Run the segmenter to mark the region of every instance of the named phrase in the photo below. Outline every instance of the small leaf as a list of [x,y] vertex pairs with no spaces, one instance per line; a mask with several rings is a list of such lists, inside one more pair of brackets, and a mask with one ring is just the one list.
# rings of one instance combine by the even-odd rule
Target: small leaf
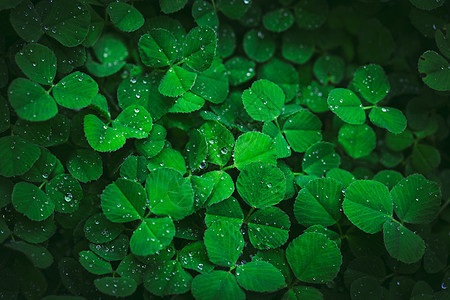
[[305,29],[312,30],[320,27],[326,20],[328,15],[329,9],[327,1],[323,0],[313,1],[314,2],[306,1],[302,1],[295,7],[294,11],[295,17],[297,24],[300,28]]
[[207,121],[199,129],[200,133],[203,135],[206,140],[208,147],[207,162],[215,164],[221,166],[225,166],[231,157],[233,148],[235,143],[233,135],[226,127],[217,122]]
[[385,222],[383,226],[383,233],[385,245],[388,252],[391,256],[403,262],[408,264],[413,263],[419,261],[422,257],[425,251],[425,244],[422,238],[415,233],[408,229],[402,225],[396,222]]
[[426,85],[435,90],[440,91],[446,91],[450,90],[450,66],[448,61],[439,54],[432,50],[428,50],[422,54],[419,59],[418,66],[419,74],[422,79]]
[[238,282],[244,289],[252,291],[261,292],[270,292],[275,291],[285,286],[285,282],[284,277],[280,271],[271,264],[267,262],[263,261],[254,261],[238,266],[236,270],[236,278]]
[[188,244],[179,252],[179,258],[180,262],[184,268],[192,269],[197,271],[201,273],[208,273],[212,271],[215,266],[209,260],[207,254],[206,247],[202,241],[199,241]]
[[123,225],[111,222],[106,217],[102,212],[97,214],[93,215],[85,222],[84,227],[84,233],[87,240],[93,243],[100,244],[112,241],[116,238],[122,233],[124,229]]
[[35,267],[44,269],[50,267],[53,262],[53,257],[51,253],[47,249],[42,246],[34,245],[26,243],[22,241],[12,242],[5,245],[7,247],[14,250],[18,251],[22,253],[32,262]]
[[337,56],[331,55],[323,55],[317,59],[313,67],[313,72],[314,74],[321,84],[325,85],[329,83],[336,84],[340,82],[344,78],[345,64],[343,59]]
[[206,209],[205,220],[205,224],[209,227],[215,222],[219,220],[227,222],[238,228],[240,228],[242,224],[244,219],[244,215],[238,201],[233,196],[227,199],[216,204],[210,206]]
[[158,267],[150,268],[144,276],[144,286],[147,290],[156,295],[161,297],[161,296],[181,294],[188,292],[189,290],[192,279],[192,277],[189,273],[184,270],[179,262],[173,260],[169,260],[169,261],[159,264]]
[[365,123],[366,116],[360,100],[357,95],[350,90],[341,88],[337,88],[330,91],[328,97],[327,101],[330,109],[334,113],[345,122],[353,125],[357,125]]
[[61,174],[57,176],[50,180],[46,186],[46,192],[50,199],[55,205],[55,211],[62,213],[73,213],[78,209],[80,201],[83,199],[83,191],[79,183],[75,178],[70,175],[65,174]]
[[238,56],[234,56],[225,62],[225,66],[229,74],[229,81],[232,86],[237,86],[249,80],[255,76],[255,63],[252,61],[242,57]]
[[264,62],[270,59],[274,55],[275,51],[275,40],[270,32],[263,30],[252,29],[246,33],[243,39],[243,47],[245,52],[249,58],[257,62]]
[[381,231],[384,223],[392,219],[393,207],[391,197],[386,186],[380,182],[368,180],[359,180],[352,183],[345,191],[345,198],[343,202],[343,209],[345,214],[354,225],[365,232],[372,234]]
[[234,224],[223,221],[215,221],[205,232],[204,241],[210,262],[220,266],[229,267],[234,266],[242,252],[244,247],[244,239],[241,233]]
[[95,279],[94,283],[96,288],[101,292],[108,295],[118,297],[126,297],[132,295],[135,291],[137,287],[136,283],[133,279],[121,277],[105,277],[101,278]]
[[368,124],[356,125],[344,124],[340,129],[338,135],[338,140],[345,150],[351,157],[356,158],[360,158],[368,155],[375,149],[376,145],[376,137],[375,133],[370,126],[366,125]]
[[159,0],[160,8],[161,6],[161,11],[165,13],[166,14],[170,14],[176,12],[180,10],[185,6],[188,1],[189,0]]
[[294,151],[298,152],[302,152],[306,151],[308,147],[322,139],[321,129],[322,125],[321,121],[317,116],[305,109],[304,109],[290,116],[286,121],[283,126],[283,131],[289,144]]
[[395,134],[399,134],[403,132],[407,125],[407,121],[405,117],[401,111],[397,109],[388,107],[375,107],[370,111],[369,117],[372,123],[379,127],[384,128]]
[[93,115],[86,115],[84,119],[84,129],[87,140],[90,146],[95,150],[100,152],[104,152],[115,151],[121,148],[125,143],[126,139],[122,132],[117,128],[112,128],[104,124],[97,116]]
[[85,149],[80,149],[72,153],[67,163],[67,168],[70,174],[80,181],[85,183],[90,181],[97,180],[103,173],[103,165],[102,160],[99,154],[93,151]]
[[178,57],[178,44],[176,39],[173,34],[169,31],[160,27],[159,29],[153,29],[148,33],[142,36],[139,41],[138,47],[140,55],[142,61],[146,66],[153,67],[157,68],[167,66],[175,62]]
[[284,105],[285,97],[283,90],[276,84],[268,80],[260,79],[252,84],[251,88],[248,89],[243,92],[242,99],[244,106],[247,112],[254,120],[266,122],[274,120],[279,116]]
[[167,72],[163,78],[158,88],[159,92],[164,95],[170,97],[177,97],[182,95],[191,89],[194,85],[197,75],[196,73],[188,71],[185,69],[178,66],[172,66]]
[[291,30],[282,35],[282,47],[281,51],[284,58],[292,62],[299,64],[303,64],[307,62],[311,58],[314,53],[315,49],[315,40],[312,35],[310,35],[306,32],[301,32],[301,34],[298,33],[298,30]]
[[285,176],[281,170],[276,167],[266,163],[260,162],[252,162],[254,163],[247,164],[241,171],[236,182],[237,190],[244,201],[252,207],[259,208],[267,207],[278,204],[284,197],[286,189],[286,183]]
[[326,142],[318,142],[308,147],[305,153],[302,163],[302,167],[303,171],[311,175],[321,176],[331,169],[339,167],[340,163],[340,158],[334,150],[334,145],[330,143]]
[[334,279],[339,271],[342,261],[342,257],[340,251],[335,242],[332,241],[322,234],[318,233],[304,233],[292,241],[286,249],[286,257],[293,272],[300,281],[311,283],[322,283],[330,281]]
[[119,29],[126,32],[130,32],[135,31],[141,27],[144,23],[144,18],[140,12],[136,8],[129,4],[121,2],[111,2],[106,10],[110,18],[112,23]]
[[286,30],[292,26],[294,22],[294,17],[290,11],[284,8],[281,8],[273,11],[271,11],[264,15],[263,19],[263,23],[266,28],[271,31],[277,32],[281,32]]
[[355,89],[362,97],[371,103],[375,104],[383,99],[389,93],[390,89],[390,85],[383,68],[378,65],[374,64],[370,64],[363,66],[359,67],[355,72],[351,84]]
[[147,110],[143,107],[139,105],[130,105],[123,110],[117,117],[113,122],[113,126],[119,129],[123,134],[125,138],[136,138],[140,139],[148,136],[152,128],[152,119],[150,115]]
[[210,179],[212,183],[213,188],[210,195],[204,204],[204,207],[207,207],[213,204],[218,203],[230,197],[233,193],[235,189],[233,180],[229,174],[223,171],[212,171],[207,173],[206,173],[201,176],[203,178]]
[[288,239],[289,235],[290,223],[288,215],[286,214],[280,209],[276,207],[267,207],[256,211],[248,218],[249,237],[252,244],[255,248],[265,250],[282,246]]
[[96,255],[91,251],[81,251],[79,254],[79,260],[82,266],[91,273],[98,275],[104,275],[110,273],[112,273],[112,267],[110,263],[103,260]]
[[31,1],[4,1],[15,4],[15,7],[11,11],[9,20],[16,33],[24,40],[28,42],[34,42],[38,41],[43,34],[43,31],[41,23],[42,21],[40,16],[37,10]]

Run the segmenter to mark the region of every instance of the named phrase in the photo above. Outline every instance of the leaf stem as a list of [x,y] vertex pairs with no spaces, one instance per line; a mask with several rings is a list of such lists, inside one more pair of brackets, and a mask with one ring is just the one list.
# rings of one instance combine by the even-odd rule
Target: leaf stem
[[47,180],[46,180],[43,182],[42,183],[39,187],[39,189],[43,189],[42,188],[47,182]]
[[243,222],[244,223],[246,223],[249,218],[256,208],[254,207],[252,207],[247,214]]
[[377,106],[373,105],[371,106],[366,106],[362,108],[365,110],[370,109],[375,107]]
[[234,163],[233,165],[230,165],[221,169],[223,171],[230,169],[235,168],[235,167]]

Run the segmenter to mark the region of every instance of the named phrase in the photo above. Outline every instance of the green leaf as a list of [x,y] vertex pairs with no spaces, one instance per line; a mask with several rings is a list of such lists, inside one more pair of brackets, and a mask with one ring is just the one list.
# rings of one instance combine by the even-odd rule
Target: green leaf
[[144,286],[147,290],[156,295],[161,297],[161,296],[181,294],[188,292],[189,290],[192,279],[191,275],[183,269],[180,263],[176,261],[171,260],[164,263],[158,265],[158,267],[150,268],[147,272],[144,277]]
[[308,147],[305,153],[304,157],[302,161],[302,167],[303,171],[311,175],[321,176],[331,169],[339,167],[340,163],[340,156],[336,154],[334,148],[334,144],[326,142],[318,142]]
[[211,179],[213,188],[210,195],[206,201],[205,200],[204,207],[206,207],[218,203],[230,197],[233,193],[235,189],[233,180],[229,174],[223,171],[213,171],[206,173],[201,176],[203,178]]
[[356,180],[355,176],[351,173],[348,171],[342,169],[336,168],[334,168],[327,172],[326,177],[335,179],[341,182],[344,186],[344,187],[348,187],[352,182]]
[[291,156],[291,145],[290,147],[282,134],[281,130],[272,122],[266,122],[263,126],[262,133],[267,135],[271,137],[274,141],[275,151],[276,149],[277,158],[285,158]]
[[196,73],[188,71],[185,69],[178,66],[172,66],[167,72],[163,78],[158,88],[159,92],[165,96],[172,97],[177,97],[182,95],[191,89],[194,85],[197,75]]
[[441,160],[441,156],[439,151],[435,147],[428,145],[419,143],[414,145],[412,156],[412,162],[415,169],[420,172],[425,174],[429,174],[436,168],[440,165]]
[[192,269],[197,271],[201,273],[208,273],[212,271],[215,266],[209,260],[207,254],[206,247],[202,241],[199,241],[188,244],[179,252],[179,260],[183,267],[184,268]]
[[448,34],[450,26],[449,24],[447,24],[441,29],[437,29],[435,34],[435,38],[436,44],[440,52],[448,58],[450,58],[450,43],[448,39]]
[[355,71],[351,86],[355,88],[355,91],[359,93],[364,99],[373,104],[375,104],[383,99],[389,93],[390,89],[390,85],[385,73],[382,67],[373,63],[368,65],[362,66]]
[[382,230],[384,223],[392,219],[393,207],[391,197],[386,186],[380,182],[368,180],[357,180],[350,185],[345,191],[345,198],[343,202],[343,209],[345,214],[352,223],[357,227],[367,233],[372,234],[376,233]]
[[413,144],[413,134],[408,129],[404,129],[406,130],[399,134],[395,134],[388,132],[386,133],[385,142],[386,142],[386,146],[391,150],[395,151],[399,151],[403,150],[407,148],[411,145]]
[[121,234],[115,239],[109,242],[101,244],[90,244],[89,247],[91,251],[92,251],[105,260],[109,261],[113,261],[122,260],[127,254],[129,247],[129,239],[125,234]]
[[146,189],[149,202],[150,211],[157,215],[162,215],[171,216],[173,219],[178,220],[183,218],[192,213],[194,197],[192,188],[188,180],[182,177],[182,176],[179,172],[172,169],[165,168],[161,168],[150,173],[146,181],[145,187]]
[[225,267],[230,267],[234,266],[239,257],[242,253],[244,246],[244,237],[235,225],[226,221],[220,221],[218,220],[211,224],[211,226],[205,231],[204,240],[209,259],[214,264]]
[[203,274],[196,276],[192,282],[191,291],[194,297],[199,300],[224,300],[228,299],[243,300],[245,299],[245,294],[243,290],[237,284],[235,276],[229,272],[217,270],[218,271],[212,271],[211,273]]
[[280,271],[271,264],[267,262],[263,261],[254,261],[238,266],[236,270],[236,278],[238,282],[244,289],[252,291],[261,292],[270,292],[275,291],[285,286],[285,282],[284,277]]
[[65,174],[61,174],[54,177],[46,186],[46,192],[50,199],[55,205],[55,211],[62,213],[73,213],[78,209],[79,203],[83,198],[83,191],[79,183],[75,178],[70,175]]
[[38,160],[34,164],[32,168],[24,174],[23,173],[22,178],[30,182],[42,182],[47,180],[49,176],[55,168],[57,163],[57,158],[52,154],[45,148],[41,148],[41,154]]
[[383,226],[383,233],[385,245],[388,252],[391,256],[403,262],[408,264],[413,263],[419,261],[422,257],[425,251],[425,244],[422,238],[413,232],[402,225],[396,222],[386,222]]
[[332,241],[336,243],[336,244],[340,249],[341,245],[341,238],[339,234],[334,231],[322,226],[323,225],[311,225],[313,226],[309,226],[306,230],[305,228],[304,233],[309,232],[321,234],[325,235],[328,238]]
[[104,215],[111,221],[121,223],[128,222],[144,218],[145,210],[147,206],[145,189],[140,184],[130,180],[119,178],[119,179],[105,188],[101,196],[101,205]]
[[284,58],[292,62],[299,64],[303,64],[307,62],[313,55],[315,50],[315,46],[314,39],[308,32],[302,32],[299,34],[298,30],[291,30],[282,35],[282,47],[281,51]]
[[16,242],[12,242],[5,245],[7,247],[14,250],[18,251],[22,253],[32,262],[35,267],[44,269],[50,267],[53,262],[53,257],[51,253],[47,249],[42,246],[34,245],[26,243],[22,241],[18,241]]
[[255,63],[252,61],[245,58],[238,56],[236,56],[229,59],[225,64],[225,66],[228,71],[230,84],[233,86],[237,86],[249,80],[255,76]]
[[308,147],[322,139],[321,129],[322,125],[321,121],[317,116],[305,109],[303,109],[298,112],[290,116],[286,121],[283,126],[282,132],[284,133],[289,144],[292,149],[297,152],[302,152],[306,151]]
[[123,40],[122,40],[117,36],[113,34],[109,34],[107,33],[102,36],[93,46],[94,53],[99,61],[103,64],[109,65],[112,64],[116,64],[122,61],[127,58],[128,54],[128,50]]
[[31,169],[34,163],[39,159],[41,152],[40,148],[33,144],[28,143],[20,137],[16,136],[8,136],[0,138],[0,157],[3,157],[0,161],[0,175],[7,177],[10,177],[24,174],[26,172]]
[[200,27],[193,28],[186,36],[183,46],[183,51],[184,59],[188,66],[197,71],[205,71],[211,66],[216,52],[217,42],[216,32],[212,28],[208,26],[198,26]]
[[283,90],[279,86],[272,82],[264,79],[260,79],[252,84],[251,88],[248,89],[243,92],[242,99],[244,106],[247,112],[254,120],[265,122],[275,120],[281,113],[283,105],[284,107],[285,96]]
[[313,72],[316,77],[320,83],[325,85],[329,83],[336,84],[340,82],[344,78],[345,64],[343,59],[337,56],[329,55],[324,55],[319,57],[314,64],[313,68]]
[[140,12],[133,6],[129,4],[121,2],[111,2],[106,9],[106,11],[110,17],[111,21],[116,27],[122,31],[129,32],[135,31],[141,27],[144,23],[144,18]]
[[52,237],[56,230],[56,226],[52,216],[43,221],[37,222],[31,220],[27,218],[18,216],[15,222],[14,227],[14,235],[30,243],[36,244],[45,242],[51,237]]
[[229,25],[225,23],[222,23],[217,32],[218,38],[217,53],[216,53],[218,57],[224,58],[228,57],[233,54],[234,51],[236,46],[236,35],[233,28]]
[[304,286],[295,286],[289,290],[284,294],[282,299],[285,300],[309,299],[312,300],[322,300],[324,299],[322,293],[318,290],[312,287]]
[[110,273],[112,273],[112,267],[110,263],[103,260],[91,251],[87,250],[89,251],[81,251],[79,254],[79,261],[82,266],[88,271],[93,274],[98,275],[104,275]]
[[56,205],[51,201],[49,199],[45,193],[35,185],[25,182],[18,182],[14,187],[12,194],[12,203],[14,207],[18,212],[22,213],[30,219],[35,221],[39,221],[47,219],[53,212]]
[[7,100],[2,96],[0,96],[0,133],[4,132],[5,131],[10,128],[10,109],[7,103]]
[[130,249],[133,254],[143,256],[152,255],[167,247],[172,241],[175,235],[175,227],[171,218],[166,217],[164,218],[153,218],[143,219],[142,222],[133,234],[130,240]]
[[433,1],[429,0],[410,0],[411,3],[418,8],[424,10],[432,10],[436,8],[440,7],[446,2],[443,0],[437,0]]
[[291,101],[298,93],[300,88],[299,81],[299,76],[296,70],[293,66],[278,59],[273,59],[266,64],[259,70],[258,75],[258,79],[266,79],[276,84],[283,89],[284,93],[286,96],[285,102]]
[[97,95],[98,91],[98,84],[90,76],[78,71],[68,75],[59,81],[53,89],[53,95],[55,99],[58,104],[67,108],[74,109],[82,108],[87,106],[92,103],[93,99]]
[[205,102],[205,100],[201,97],[197,95],[190,91],[189,91],[177,98],[174,104],[169,110],[170,113],[188,113],[196,111],[200,109],[204,106]]
[[263,23],[266,29],[276,32],[280,32],[284,31],[288,29],[293,25],[294,21],[294,17],[290,11],[290,10],[283,8],[282,8],[271,11],[264,15],[263,19]]
[[274,55],[275,51],[275,40],[270,32],[263,30],[252,29],[246,33],[243,39],[243,45],[244,51],[249,58],[257,62],[264,62],[270,59]]
[[379,280],[369,276],[364,276],[353,281],[350,287],[350,293],[351,297],[355,300],[366,299],[378,299],[383,298],[383,290],[380,284]]
[[6,240],[11,236],[11,232],[6,223],[4,219],[0,219],[0,244],[4,242]]
[[196,129],[191,131],[189,140],[186,146],[186,154],[189,168],[194,171],[201,169],[204,165],[208,151],[208,146],[205,137],[201,134],[199,130]]
[[329,10],[328,6],[327,1],[323,0],[316,1],[305,1],[299,2],[299,4],[295,6],[294,11],[296,21],[298,26],[303,29],[312,30],[320,27],[326,20],[328,16],[328,12]]
[[357,52],[359,59],[362,63],[373,63],[382,65],[387,63],[394,49],[394,41],[391,33],[377,18],[370,18],[372,19],[367,19],[358,25],[359,29],[358,36],[358,41]]
[[160,8],[161,6],[161,11],[165,13],[166,14],[170,14],[176,12],[180,10],[185,6],[188,1],[189,0],[159,0]]
[[309,226],[319,224],[325,226],[330,226],[335,224],[340,218],[341,214],[340,210],[342,197],[343,184],[336,180],[331,178],[317,178],[319,179],[311,180],[306,186],[306,188],[300,190],[294,204],[294,215],[299,223],[305,226]]
[[392,189],[391,194],[394,205],[394,210],[396,214],[402,222],[420,224],[428,224],[435,218],[439,210],[441,202],[441,193],[438,184],[432,181],[428,181],[422,174],[414,174],[403,179]]
[[79,149],[72,153],[67,163],[67,168],[70,174],[80,181],[85,183],[90,181],[97,180],[103,173],[103,165],[102,160],[99,154],[93,151],[85,149]]
[[233,135],[226,127],[222,125],[218,122],[206,121],[199,129],[200,133],[203,135],[206,140],[208,147],[207,162],[215,164],[221,166],[225,166],[231,157],[233,148],[235,143]]
[[428,50],[422,54],[419,59],[418,66],[419,74],[422,79],[426,85],[435,90],[440,91],[446,91],[450,90],[450,66],[447,60],[439,54],[432,50]]
[[446,243],[443,239],[435,238],[437,236],[431,236],[425,239],[425,243],[426,247],[423,259],[423,266],[426,272],[430,274],[436,273],[444,270],[447,266],[447,262],[449,253],[448,248]]
[[194,208],[197,212],[200,208],[202,208],[204,204],[210,195],[214,187],[214,183],[212,179],[200,177],[201,176],[191,175],[193,176],[189,177],[194,193]]
[[147,137],[152,128],[152,119],[150,115],[147,110],[143,107],[139,105],[130,105],[125,108],[117,117],[113,122],[113,126],[119,129],[123,134],[125,138],[138,138],[138,139]]
[[15,57],[16,62],[19,67],[22,71],[28,78],[41,84],[47,85],[51,85],[53,81],[56,74],[56,57],[52,50],[42,45],[38,44],[28,44],[17,53]]
[[356,94],[350,90],[341,88],[337,88],[330,91],[327,100],[330,110],[334,113],[345,122],[354,125],[359,125],[365,123],[366,116],[360,100]]
[[246,203],[255,208],[263,208],[278,204],[284,197],[286,189],[286,182],[284,173],[275,166],[261,162],[253,162],[242,168],[236,183],[238,193]]
[[100,152],[104,152],[115,151],[121,148],[125,143],[126,139],[122,132],[117,128],[113,128],[106,125],[95,115],[86,115],[84,118],[84,129],[87,140],[90,146],[95,150]]
[[[204,0],[197,0],[193,2],[191,13],[192,11],[192,16],[197,24],[197,25],[202,26],[209,26],[217,30],[218,28],[219,22],[215,8],[212,3]],[[218,42],[221,41],[219,37]],[[165,2],[171,2],[170,0]],[[184,1],[187,2],[187,0]]]
[[116,238],[123,232],[124,228],[121,224],[114,223],[108,220],[103,213],[93,214],[85,223],[84,226],[84,233],[87,240],[93,243],[101,244],[112,241]]
[[289,235],[290,223],[288,215],[286,214],[280,209],[276,207],[268,207],[261,209],[252,214],[248,220],[249,235],[250,241],[255,248],[265,250],[282,246],[288,239]]
[[195,83],[191,90],[195,94],[210,102],[218,104],[224,102],[227,97],[229,92],[228,73],[225,67],[220,59],[214,59],[212,65],[206,70],[202,72],[198,73]]
[[238,201],[233,197],[232,197],[213,205],[209,206],[206,210],[205,219],[205,223],[209,228],[212,224],[217,221],[223,221],[228,223],[240,228],[243,223],[244,215]]
[[224,0],[219,0],[217,4],[217,8],[227,17],[231,19],[239,19],[244,16],[245,13],[249,10],[251,2],[251,0],[242,1]]
[[74,47],[81,44],[88,34],[90,22],[90,15],[86,4],[77,1],[67,0],[54,0],[46,5],[48,9],[45,13],[45,17],[43,19],[43,27],[46,34],[55,39],[63,45],[67,47]]
[[325,112],[329,110],[327,101],[328,93],[334,88],[331,86],[322,86],[314,80],[310,85],[306,86],[301,89],[301,97],[302,103],[306,105],[312,112],[317,113]]
[[45,121],[55,116],[58,112],[58,108],[53,98],[48,94],[46,90],[36,83],[24,78],[16,78],[10,85],[8,89],[8,95],[10,103],[20,118],[31,121]]
[[28,0],[26,1],[14,1],[8,1],[14,3],[17,5],[11,10],[9,19],[12,26],[16,33],[24,40],[28,42],[35,42],[39,40],[43,33],[41,22],[41,17],[32,2]]
[[241,170],[246,165],[252,162],[260,161],[272,165],[276,165],[276,153],[275,149],[274,142],[269,136],[259,132],[249,132],[241,135],[236,141],[234,152],[234,163],[237,169]]
[[390,170],[385,170],[378,172],[373,178],[373,180],[378,181],[386,185],[389,189],[390,190],[399,182],[403,179],[403,178],[402,174],[396,171]]
[[370,126],[366,125],[368,124],[356,125],[344,124],[340,129],[338,135],[338,140],[345,150],[351,157],[356,158],[360,158],[368,155],[375,149],[376,145],[376,137],[375,133]]
[[186,165],[183,157],[179,151],[169,148],[165,148],[160,152],[155,157],[151,158],[149,163],[147,167],[151,171],[162,168],[170,168],[180,172],[183,176],[186,172]]
[[135,291],[137,287],[136,283],[133,279],[120,277],[105,277],[99,278],[94,280],[95,287],[101,292],[107,295],[118,297],[126,297],[132,295]]
[[138,47],[141,59],[143,63],[147,66],[156,68],[163,67],[173,64],[178,58],[178,43],[175,37],[171,32],[167,30],[162,28],[153,29],[148,33],[142,36],[139,41]]
[[121,277],[130,278],[134,280],[138,285],[142,283],[142,278],[144,274],[147,269],[147,265],[138,260],[136,257],[131,254],[125,257],[120,263],[116,270],[116,271]]
[[405,130],[407,125],[407,121],[405,117],[401,111],[397,109],[388,107],[375,107],[370,111],[369,117],[372,123],[379,127],[385,128],[391,132],[395,134],[400,134]]
[[324,283],[333,280],[339,271],[342,261],[342,257],[340,251],[335,242],[332,241],[322,234],[318,233],[304,233],[292,241],[286,249],[286,258],[295,276],[301,281],[311,283]]
[[135,141],[135,145],[138,152],[148,158],[151,158],[157,155],[163,148],[165,144],[165,140],[167,132],[165,128],[158,124],[154,124],[150,133],[148,137],[144,139],[138,140]]

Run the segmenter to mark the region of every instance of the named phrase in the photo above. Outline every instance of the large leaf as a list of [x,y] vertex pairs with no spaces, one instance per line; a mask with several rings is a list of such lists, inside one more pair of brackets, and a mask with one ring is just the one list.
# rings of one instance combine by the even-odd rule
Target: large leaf
[[267,207],[278,204],[284,197],[286,189],[286,182],[284,173],[278,168],[269,164],[261,162],[253,162],[242,168],[236,183],[237,190],[244,201],[252,207],[260,208]]
[[380,101],[389,93],[390,89],[390,85],[386,76],[383,69],[379,65],[373,64],[363,66],[359,67],[355,72],[351,84],[355,89],[365,99],[371,103],[374,104]]
[[39,159],[41,152],[40,148],[33,144],[27,142],[19,136],[8,136],[0,138],[0,157],[3,159],[0,159],[0,175],[7,177],[10,177],[24,174],[26,172],[31,169],[34,163]]
[[42,45],[38,44],[29,44],[16,54],[15,59],[17,64],[23,72],[28,78],[41,84],[48,85],[52,84],[53,81],[56,74],[56,57],[52,50]]
[[425,251],[425,244],[422,238],[415,233],[408,229],[402,225],[396,222],[386,222],[383,226],[383,233],[385,245],[388,252],[391,256],[403,262],[408,264],[416,262],[421,259]]
[[83,191],[79,183],[75,178],[70,175],[65,174],[61,174],[56,176],[50,180],[46,186],[46,191],[50,199],[55,205],[55,211],[62,213],[73,213],[78,209],[80,201],[83,199]]
[[142,62],[146,65],[152,67],[162,67],[167,66],[175,62],[178,57],[178,45],[176,39],[172,33],[165,29],[160,28],[158,29],[153,29],[148,33],[142,36],[139,41],[139,51]]
[[39,221],[47,219],[54,211],[55,205],[41,189],[34,185],[26,182],[18,182],[14,187],[12,194],[12,203],[14,207],[18,212],[22,213],[30,219],[35,221]]
[[235,142],[232,133],[224,126],[217,122],[207,121],[199,128],[200,133],[203,135],[206,140],[208,148],[207,158],[208,162],[222,166],[226,165],[230,158],[232,154],[232,150]]
[[242,253],[244,246],[244,237],[235,225],[226,221],[215,221],[205,232],[204,241],[208,254],[209,260],[219,266],[230,267],[234,266],[236,262]]
[[234,151],[234,163],[236,167],[240,170],[246,165],[252,162],[258,161],[267,163],[272,165],[276,165],[276,153],[273,140],[269,136],[259,132],[249,132],[244,134],[243,134],[237,139]]
[[393,211],[393,207],[391,197],[386,186],[380,182],[368,180],[359,180],[352,183],[345,191],[345,198],[343,204],[344,213],[353,224],[365,232],[372,234],[376,233],[382,230],[384,223],[392,219]]
[[148,195],[149,205],[151,212],[157,215],[170,216],[176,220],[182,219],[193,212],[193,191],[189,181],[183,177],[178,171],[167,168],[160,168],[150,173],[146,181],[145,187]]
[[133,254],[143,256],[151,255],[156,253],[168,246],[172,241],[172,240],[175,235],[175,227],[171,218],[166,217],[164,218],[153,218],[143,219],[142,222],[133,234],[130,240],[130,248]]
[[144,18],[140,12],[133,6],[129,4],[121,2],[111,2],[106,10],[110,18],[112,23],[119,29],[126,32],[130,32],[135,31],[141,27],[144,23]]
[[130,180],[119,178],[119,179],[105,188],[101,197],[101,204],[103,212],[108,219],[114,222],[122,223],[140,219],[144,217],[145,210],[147,206],[146,199],[146,194],[144,189],[140,184]]
[[322,283],[332,281],[336,276],[342,263],[342,257],[340,251],[335,242],[332,241],[322,234],[318,233],[304,233],[292,241],[286,249],[286,258],[295,276],[301,281],[312,283]]
[[130,105],[123,110],[117,117],[114,121],[113,126],[121,130],[125,138],[144,138],[148,136],[152,128],[152,119],[150,115],[147,110],[143,107],[139,105]]
[[53,89],[53,95],[57,103],[62,106],[72,109],[82,108],[91,104],[94,98],[98,92],[98,84],[90,76],[78,71],[68,75],[59,81]]
[[248,220],[249,237],[252,244],[255,248],[265,250],[282,246],[288,239],[289,235],[290,224],[289,217],[280,209],[276,207],[269,207],[258,210],[252,214]]
[[391,192],[392,199],[394,204],[394,209],[396,214],[400,220],[407,223],[426,224],[430,223],[436,216],[441,204],[441,194],[440,189],[437,183],[427,180],[422,174],[414,174],[403,179],[395,185]]
[[242,99],[245,108],[247,112],[254,120],[266,122],[274,120],[279,116],[284,105],[285,97],[283,90],[276,84],[266,79],[262,79],[253,83],[251,87],[243,92]]
[[321,121],[317,116],[305,109],[294,114],[287,119],[283,126],[283,131],[289,144],[294,151],[299,152],[304,152],[308,147],[322,139],[321,129],[322,125]]
[[207,26],[198,26],[200,27],[193,28],[186,36],[184,43],[183,53],[185,61],[190,67],[197,71],[204,71],[210,67],[213,61],[216,52],[217,40],[216,33],[211,27]]
[[196,276],[192,282],[191,290],[194,297],[199,300],[225,300],[230,299],[241,300],[245,299],[245,294],[237,284],[235,276],[229,272],[217,270],[210,273],[200,275]]
[[270,292],[275,291],[281,288],[285,285],[285,280],[283,274],[276,268],[271,264],[267,262],[263,261],[254,261],[238,266],[236,270],[236,278],[238,282],[244,289],[252,291],[261,292]]
[[336,223],[339,219],[341,215],[340,209],[341,205],[343,185],[337,180],[330,178],[319,178],[310,181],[298,194],[294,204],[294,215],[299,223],[305,226],[309,226],[319,224],[325,226],[330,226]]

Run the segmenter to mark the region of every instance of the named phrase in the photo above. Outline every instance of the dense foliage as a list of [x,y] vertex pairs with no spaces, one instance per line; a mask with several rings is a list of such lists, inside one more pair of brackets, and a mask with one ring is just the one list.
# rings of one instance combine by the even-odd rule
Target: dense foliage
[[365,299],[449,299],[450,195],[449,133],[450,49],[450,1],[440,0],[144,0],[1,0],[0,5],[0,249],[0,299],[107,299],[117,297],[137,299]]

